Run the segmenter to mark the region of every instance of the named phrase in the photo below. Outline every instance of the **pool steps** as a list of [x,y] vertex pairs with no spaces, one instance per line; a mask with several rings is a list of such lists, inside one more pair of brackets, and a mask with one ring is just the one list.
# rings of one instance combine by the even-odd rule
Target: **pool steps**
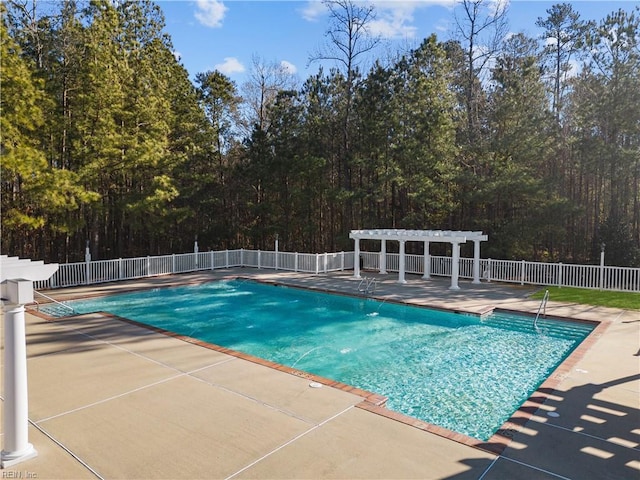
[[484,325],[497,328],[506,329],[526,333],[537,333],[550,336],[573,339],[582,339],[587,334],[593,330],[594,326],[590,324],[575,322],[569,322],[552,319],[520,318],[503,313],[489,316],[482,319],[481,322]]

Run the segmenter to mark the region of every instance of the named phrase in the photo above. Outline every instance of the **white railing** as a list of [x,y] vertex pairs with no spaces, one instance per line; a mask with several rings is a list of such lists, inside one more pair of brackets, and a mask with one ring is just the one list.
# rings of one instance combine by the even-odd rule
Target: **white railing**
[[[489,282],[493,281],[511,283],[584,288],[636,292],[640,292],[640,268],[593,265],[585,265],[488,259],[480,259],[480,269],[481,279]],[[451,277],[451,257],[431,256],[429,275]],[[405,273],[424,274],[424,263],[423,256],[406,254],[405,259]],[[380,253],[361,252],[362,268],[368,270],[380,270]],[[459,278],[473,279],[473,258],[460,258]],[[386,253],[386,268],[388,272],[397,272],[399,268],[399,253]]]
[[[41,289],[68,287],[180,273],[238,267],[249,267],[317,274],[354,269],[354,252],[343,252],[315,254],[238,249],[108,260],[90,261],[66,264],[60,264],[58,271],[47,281],[34,282],[34,288]],[[487,259],[480,259],[480,273],[482,281],[554,286],[562,286],[636,292],[640,292],[640,268],[518,261]],[[452,257],[431,256],[429,274],[433,276],[451,276]],[[406,254],[405,259],[405,273],[424,274],[424,259],[422,255]],[[380,252],[360,252],[361,268],[367,270],[380,270]],[[473,258],[460,258],[459,277],[473,279]],[[399,253],[386,253],[385,263],[387,272],[399,272]]]
[[132,258],[80,262],[60,265],[58,270],[49,280],[34,282],[34,289],[47,289],[94,284],[172,274],[237,267],[248,267],[284,270],[316,274],[349,269],[353,269],[353,252],[315,254],[265,251],[241,250],[232,250],[201,252]]

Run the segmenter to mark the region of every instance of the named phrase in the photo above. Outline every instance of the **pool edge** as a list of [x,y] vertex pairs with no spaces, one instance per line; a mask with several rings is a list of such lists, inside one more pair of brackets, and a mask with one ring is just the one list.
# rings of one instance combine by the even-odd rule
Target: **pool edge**
[[[93,312],[102,316],[127,323],[193,344],[315,382],[359,396],[364,399],[356,407],[385,417],[456,442],[500,456],[512,440],[515,433],[522,429],[571,371],[577,363],[600,337],[612,322],[591,320],[555,315],[549,315],[553,318],[578,323],[588,323],[596,326],[522,404],[502,425],[490,439],[483,441],[409,416],[386,408],[387,397],[349,385],[224,347],[105,312]],[[529,313],[500,307],[486,306],[481,311],[417,304],[394,299],[387,299],[369,296],[374,300],[469,315],[481,317],[494,311],[501,312],[511,312],[526,316],[536,316]],[[225,280],[248,280],[254,282],[352,297],[359,297],[353,293],[294,285],[279,281],[257,279],[240,275],[229,275],[215,280],[190,281],[185,284],[199,284]],[[82,316],[81,314],[64,317],[53,317],[32,309],[29,313],[50,322],[55,322]],[[175,285],[142,287],[135,291],[174,287]],[[89,295],[95,297],[110,295],[109,293]],[[85,294],[80,298],[87,298]]]

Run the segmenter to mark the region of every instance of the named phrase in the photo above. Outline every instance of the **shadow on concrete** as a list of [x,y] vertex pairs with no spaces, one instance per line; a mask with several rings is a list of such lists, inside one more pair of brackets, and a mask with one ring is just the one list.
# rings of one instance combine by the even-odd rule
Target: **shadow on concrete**
[[[562,391],[542,388],[530,399],[540,406],[523,407],[522,412],[527,410],[534,416],[518,431],[514,431],[511,442],[496,461],[482,475],[482,480],[518,479],[522,478],[543,480],[556,478],[584,479],[588,478],[611,479],[625,479],[640,478],[640,410],[637,406],[637,387],[632,388],[630,383],[640,381],[640,373],[601,384],[585,384]],[[472,469],[480,469],[484,466],[475,458],[461,461]],[[466,474],[447,477],[451,480],[460,480],[468,478]],[[547,416],[548,412],[557,413],[557,417]],[[493,445],[481,445],[482,448],[491,449]]]

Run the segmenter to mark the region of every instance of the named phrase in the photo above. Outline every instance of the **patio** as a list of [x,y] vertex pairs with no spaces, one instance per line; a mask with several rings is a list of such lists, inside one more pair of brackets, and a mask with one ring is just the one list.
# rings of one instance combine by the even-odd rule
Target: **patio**
[[[51,322],[27,313],[27,345],[29,384],[29,438],[39,456],[3,471],[3,478],[372,478],[471,479],[636,478],[640,473],[640,373],[640,312],[554,303],[552,298],[547,307],[547,315],[602,321],[603,325],[570,357],[517,413],[524,421],[509,424],[501,431],[506,447],[498,455],[492,445],[471,446],[382,415],[355,393],[332,387],[309,388],[309,379],[154,331],[113,317],[94,314]],[[493,307],[536,313],[539,302],[526,299],[533,288],[465,283],[463,290],[450,290],[447,279],[424,280],[410,275],[402,286],[393,275],[367,274],[376,276],[379,298],[479,313]],[[314,275],[243,268],[161,277],[48,292],[58,300],[93,294],[219,279],[234,275],[357,295],[359,281],[349,272]]]

